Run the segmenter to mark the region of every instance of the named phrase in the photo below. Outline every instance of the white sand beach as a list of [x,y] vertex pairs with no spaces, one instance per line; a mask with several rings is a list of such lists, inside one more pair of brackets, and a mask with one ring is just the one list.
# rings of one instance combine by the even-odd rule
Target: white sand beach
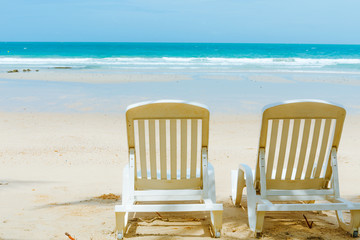
[[[114,239],[114,205],[121,203],[121,190],[122,168],[127,162],[126,132],[123,114],[79,113],[19,113],[1,112],[0,117],[0,129],[2,137],[0,141],[0,213],[0,239],[68,239],[66,232],[76,239]],[[235,169],[240,162],[255,166],[261,114],[232,114],[213,113],[211,117],[210,129],[209,160],[215,167],[217,200],[224,204],[223,230],[221,239],[252,239],[253,235],[247,224],[246,197],[243,201],[243,208],[232,206],[230,196],[230,170]],[[338,227],[334,212],[283,213],[266,214],[263,239],[352,239],[349,235]],[[210,239],[209,216],[202,213],[194,214],[160,214],[151,213],[136,215],[126,236],[130,239]],[[360,202],[360,189],[357,185],[359,178],[360,165],[357,146],[360,141],[360,115],[349,115],[346,120],[339,151],[339,170],[341,194],[346,199]],[[311,229],[307,227],[303,214],[314,224]]]

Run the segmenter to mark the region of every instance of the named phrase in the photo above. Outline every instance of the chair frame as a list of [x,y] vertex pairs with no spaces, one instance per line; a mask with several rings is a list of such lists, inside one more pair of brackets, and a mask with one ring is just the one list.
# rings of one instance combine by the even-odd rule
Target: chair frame
[[[231,175],[232,185],[232,200],[235,205],[240,205],[242,197],[243,187],[247,188],[248,219],[250,228],[258,236],[263,230],[264,218],[266,211],[312,211],[335,210],[340,227],[356,238],[360,229],[360,203],[351,202],[340,197],[339,182],[337,162],[337,152],[346,112],[341,106],[320,100],[293,100],[269,105],[264,108],[262,122],[258,155],[255,172],[255,177],[249,165],[244,164],[240,164],[238,170],[233,170]],[[336,119],[336,122],[332,144],[330,149],[326,172],[324,178],[318,178],[314,177],[315,167],[305,174],[312,174],[303,180],[299,180],[281,179],[282,172],[287,171],[280,164],[285,161],[280,159],[280,152],[277,168],[280,172],[275,180],[267,173],[268,169],[265,160],[265,156],[268,122],[271,119],[317,119]],[[346,222],[343,217],[342,211],[350,209],[351,217],[350,222]],[[296,171],[295,166],[288,166],[290,171]],[[301,201],[309,204],[297,203],[293,203],[293,201]],[[270,154],[271,144],[270,142],[269,153]],[[321,201],[321,203],[315,203],[315,201]],[[315,152],[313,156],[315,159]]]
[[[205,211],[210,212],[212,233],[214,237],[220,237],[220,233],[222,225],[222,216],[223,208],[222,204],[216,203],[215,184],[214,170],[212,166],[208,161],[208,151],[209,111],[205,106],[195,103],[189,103],[184,101],[170,100],[160,100],[162,101],[144,102],[132,105],[127,108],[126,115],[129,153],[129,164],[126,165],[123,171],[123,184],[122,205],[115,205],[116,225],[116,235],[118,239],[122,239],[126,232],[128,225],[128,213],[133,212],[182,212]],[[182,176],[181,179],[173,176],[180,172],[176,170],[176,166],[171,163],[171,172],[167,171],[162,162],[160,174],[155,168],[148,169],[145,165],[141,165],[141,175],[146,175],[147,177],[138,178],[139,174],[136,168],[136,158],[135,143],[134,120],[153,120],[155,119],[159,120],[186,119],[202,119],[202,125],[201,170],[201,178],[194,178],[193,168],[189,178]],[[140,150],[139,154],[145,157],[145,147],[139,146]],[[165,203],[171,201],[176,201],[185,202],[181,204],[167,203]],[[142,133],[139,133],[139,141],[146,136]],[[153,204],[153,202],[159,202],[165,204]],[[144,202],[151,202],[151,204],[141,204]],[[145,145],[145,140],[139,145]],[[187,165],[181,165],[182,169]],[[190,203],[185,203],[187,201],[193,201]],[[160,141],[160,145],[165,143]],[[163,137],[166,137],[163,131]],[[192,203],[195,201],[199,203]]]

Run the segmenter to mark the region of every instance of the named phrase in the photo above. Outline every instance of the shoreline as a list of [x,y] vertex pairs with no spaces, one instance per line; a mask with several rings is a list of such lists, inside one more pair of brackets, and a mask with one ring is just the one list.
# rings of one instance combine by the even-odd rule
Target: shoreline
[[360,114],[360,104],[358,95],[360,83],[360,75],[324,74],[303,73],[299,74],[281,73],[254,73],[220,72],[215,73],[209,72],[161,72],[157,70],[150,72],[133,70],[119,74],[114,72],[104,73],[96,72],[99,70],[86,71],[67,69],[59,69],[46,72],[40,72],[0,73],[0,94],[5,101],[0,101],[0,111],[19,112],[57,112],[112,113],[123,112],[127,106],[133,103],[144,101],[164,99],[180,99],[202,103],[210,107],[212,111],[224,113],[259,113],[263,106],[275,102],[279,102],[291,99],[320,99],[341,104],[352,114]]
[[7,69],[0,72],[0,80],[23,80],[44,81],[89,83],[98,84],[141,82],[167,82],[204,79],[213,80],[211,79],[230,81],[240,81],[249,80],[257,82],[282,83],[309,82],[314,83],[318,82],[328,84],[340,84],[360,86],[360,72],[319,70],[271,69],[235,69],[195,68],[188,67],[178,68],[175,67],[171,68],[149,68],[143,67],[119,68],[89,69],[73,67],[32,68],[24,67]]

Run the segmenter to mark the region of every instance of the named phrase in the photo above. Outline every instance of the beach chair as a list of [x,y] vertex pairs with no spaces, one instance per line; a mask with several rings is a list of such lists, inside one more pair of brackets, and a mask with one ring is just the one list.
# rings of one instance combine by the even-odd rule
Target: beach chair
[[[195,103],[189,103],[182,101],[163,101],[141,103],[129,106],[126,113],[127,133],[129,153],[129,164],[123,169],[123,184],[122,205],[115,205],[117,239],[122,239],[126,231],[129,212],[185,212],[206,211],[210,212],[212,235],[219,238],[222,225],[222,219],[223,205],[216,204],[214,170],[208,159],[209,112],[206,107]],[[173,202],[180,202],[179,204]]]
[[[312,211],[335,210],[340,227],[354,236],[358,236],[360,224],[360,203],[356,203],[340,198],[337,161],[337,152],[346,112],[344,108],[324,101],[316,100],[295,100],[266,106],[263,111],[257,162],[254,175],[250,167],[245,164],[240,164],[239,169],[232,171],[232,200],[235,205],[240,205],[243,188],[247,187],[247,198],[248,218],[250,229],[258,235],[262,232],[265,212],[270,211]],[[345,222],[342,214],[344,210],[350,210],[351,216],[350,222]]]

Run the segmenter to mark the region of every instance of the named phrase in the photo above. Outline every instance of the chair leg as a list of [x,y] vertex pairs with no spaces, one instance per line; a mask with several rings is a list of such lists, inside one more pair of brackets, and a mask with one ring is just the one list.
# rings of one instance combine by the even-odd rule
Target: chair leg
[[351,218],[349,223],[345,222],[344,218],[343,217],[342,211],[336,211],[337,218],[339,223],[340,227],[349,233],[354,237],[358,237],[359,236],[360,226],[360,210],[350,210]]
[[255,233],[257,234],[262,233],[263,229],[263,228],[265,213],[264,211],[260,211],[262,212],[257,212],[256,215],[256,224]]
[[232,170],[231,173],[232,192],[232,200],[234,205],[239,206],[241,203],[242,196],[244,187],[246,186],[244,175],[244,171],[243,171],[240,169],[236,170]]
[[256,210],[256,204],[255,204],[248,202],[248,216],[249,226],[251,230],[255,233],[255,236],[257,236],[261,233],[263,229],[263,225],[264,221],[265,213],[266,212],[262,211],[261,212]]
[[223,211],[212,211],[210,212],[211,216],[211,225],[214,237],[217,238],[219,238],[221,235],[222,221],[222,217]]
[[115,232],[116,234],[116,239],[120,240],[123,239],[124,235],[126,231],[126,227],[127,223],[128,213],[126,212],[115,212],[116,224]]
[[215,174],[213,166],[209,163],[208,166],[208,173],[207,190],[207,194],[205,196],[206,198],[210,198],[212,202],[216,203],[216,197],[215,180]]

